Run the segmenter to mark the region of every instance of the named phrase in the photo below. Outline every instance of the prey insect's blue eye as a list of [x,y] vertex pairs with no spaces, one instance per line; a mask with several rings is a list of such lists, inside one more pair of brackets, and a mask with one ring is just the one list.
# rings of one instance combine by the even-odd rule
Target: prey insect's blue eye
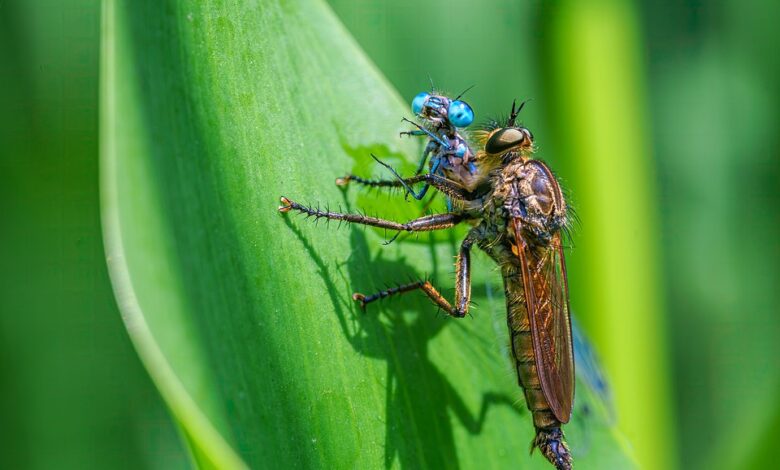
[[412,110],[415,115],[420,114],[426,101],[430,95],[426,92],[421,92],[413,98],[412,103]]
[[451,103],[448,110],[448,119],[454,126],[460,128],[469,126],[474,121],[474,113],[470,106],[466,103],[457,99]]

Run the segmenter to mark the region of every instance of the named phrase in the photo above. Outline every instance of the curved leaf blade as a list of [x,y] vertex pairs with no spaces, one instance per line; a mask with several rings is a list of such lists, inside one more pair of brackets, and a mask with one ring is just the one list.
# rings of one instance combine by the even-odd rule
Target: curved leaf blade
[[[341,192],[333,179],[347,171],[377,172],[368,155],[372,152],[408,171],[420,146],[397,138],[406,108],[324,5],[316,1],[206,4],[106,1],[103,89],[103,211],[109,263],[125,321],[142,358],[185,433],[200,465],[221,467],[334,466],[369,468],[396,465],[422,467],[506,467],[526,458],[533,431],[507,360],[503,301],[488,268],[475,275],[474,300],[488,306],[475,321],[457,322],[435,317],[429,303],[416,295],[362,314],[349,297],[354,290],[370,291],[384,284],[430,273],[436,283],[447,287],[456,233],[383,247],[381,231],[317,226],[276,213],[280,194],[299,200],[340,203],[344,210],[367,209],[398,220],[418,214],[419,206],[400,203],[400,198]],[[572,439],[591,434],[597,444],[580,456],[581,467],[606,461],[627,463],[608,426],[595,421],[593,426],[571,431]],[[531,460],[532,467],[548,468],[538,455]],[[475,262],[490,267],[488,259],[477,256]]]

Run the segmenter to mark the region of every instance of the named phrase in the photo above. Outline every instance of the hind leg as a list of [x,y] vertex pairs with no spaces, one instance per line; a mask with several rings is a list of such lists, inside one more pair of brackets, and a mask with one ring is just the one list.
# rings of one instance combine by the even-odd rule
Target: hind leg
[[380,291],[369,296],[359,293],[353,294],[353,299],[359,302],[363,308],[370,303],[394,295],[398,295],[418,290],[422,290],[436,305],[453,317],[462,318],[468,313],[470,303],[471,289],[470,264],[470,251],[473,241],[469,236],[463,242],[456,263],[456,289],[454,307],[428,280],[423,280]]

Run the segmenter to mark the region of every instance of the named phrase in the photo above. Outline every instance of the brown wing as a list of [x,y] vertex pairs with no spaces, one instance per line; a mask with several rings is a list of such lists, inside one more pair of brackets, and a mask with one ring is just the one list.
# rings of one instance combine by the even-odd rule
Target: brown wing
[[522,241],[521,221],[515,217],[513,222],[516,239],[519,243],[514,250],[520,259],[525,297],[535,356],[535,363],[543,393],[553,413],[561,423],[567,423],[570,419],[574,395],[574,363],[566,271],[560,234],[556,234],[548,247],[531,247]]

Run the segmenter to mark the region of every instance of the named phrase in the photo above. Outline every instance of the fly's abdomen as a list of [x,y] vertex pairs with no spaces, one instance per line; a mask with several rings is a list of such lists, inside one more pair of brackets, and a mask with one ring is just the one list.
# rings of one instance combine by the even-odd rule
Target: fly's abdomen
[[512,351],[519,383],[524,391],[526,404],[532,415],[535,428],[548,429],[560,427],[560,422],[556,419],[542,391],[539,376],[537,372],[529,321],[521,289],[508,285],[506,289],[508,324]]
[[525,399],[528,409],[531,411],[535,427],[546,429],[560,426],[559,422],[554,416],[542,391],[535,363],[533,348],[531,341],[530,331],[511,331],[512,346],[519,383],[524,391]]

